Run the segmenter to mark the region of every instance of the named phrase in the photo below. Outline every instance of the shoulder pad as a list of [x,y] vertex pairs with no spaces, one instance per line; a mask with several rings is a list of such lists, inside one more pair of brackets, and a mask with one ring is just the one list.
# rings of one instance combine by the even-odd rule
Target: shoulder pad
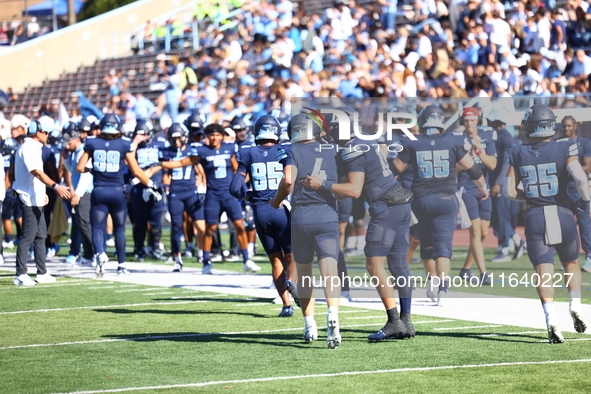
[[96,136],[89,136],[85,139],[87,140],[91,140],[96,139]]
[[557,139],[556,142],[568,142],[570,138],[568,137],[563,137],[565,138]]
[[354,159],[363,155],[363,152],[350,149],[351,150],[344,151],[342,152],[341,157],[344,161],[351,161]]
[[449,133],[455,136],[461,136],[465,133],[461,131],[456,131]]
[[131,142],[131,139],[127,137],[123,136],[122,138],[121,136],[122,140],[123,140],[127,142]]

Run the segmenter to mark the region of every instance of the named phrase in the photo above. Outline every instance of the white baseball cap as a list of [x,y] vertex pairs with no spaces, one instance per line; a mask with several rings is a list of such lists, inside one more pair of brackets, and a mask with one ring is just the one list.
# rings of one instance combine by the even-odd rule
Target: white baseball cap
[[27,117],[21,114],[17,114],[12,117],[11,122],[11,127],[13,128],[22,127],[26,130],[27,130],[31,122]]

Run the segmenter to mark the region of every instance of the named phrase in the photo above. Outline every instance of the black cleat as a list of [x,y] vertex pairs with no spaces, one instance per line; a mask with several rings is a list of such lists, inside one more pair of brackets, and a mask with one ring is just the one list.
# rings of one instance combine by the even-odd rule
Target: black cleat
[[300,304],[297,292],[296,285],[291,281],[287,279],[286,279],[285,283],[285,287],[287,291],[291,294],[291,296],[298,307],[300,307]]
[[411,338],[415,336],[416,334],[416,330],[411,320],[411,315],[408,313],[404,313],[404,312],[400,314],[400,318],[406,328],[405,335],[407,338]]
[[399,318],[394,322],[389,322],[380,330],[376,333],[368,336],[368,340],[373,341],[381,341],[395,339],[404,339],[406,336],[406,332],[407,330],[404,323]]

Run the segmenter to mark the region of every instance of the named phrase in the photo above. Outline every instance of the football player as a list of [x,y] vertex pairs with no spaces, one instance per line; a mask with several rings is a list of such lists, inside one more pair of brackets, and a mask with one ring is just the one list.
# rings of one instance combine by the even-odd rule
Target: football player
[[248,176],[252,185],[252,192],[248,199],[252,205],[256,230],[272,266],[272,274],[275,287],[284,304],[279,317],[292,317],[294,310],[291,305],[290,296],[286,288],[286,282],[295,272],[291,251],[291,231],[290,214],[287,206],[280,206],[277,210],[270,206],[269,202],[275,195],[283,174],[283,169],[277,158],[278,144],[281,127],[277,119],[270,115],[263,115],[256,120],[253,130],[256,146],[245,146],[238,151],[238,169],[234,176],[230,189],[232,195],[239,199],[243,199],[247,195],[244,181]]
[[[292,209],[292,249],[298,273],[298,295],[305,322],[304,341],[309,342],[319,339],[314,314],[314,304],[312,266],[315,252],[321,273],[326,282],[324,290],[328,306],[327,323],[327,343],[329,348],[337,348],[341,342],[338,314],[338,310],[341,285],[338,274],[339,232],[335,198],[327,186],[337,182],[337,172],[334,149],[326,150],[320,149],[319,139],[324,127],[320,121],[307,114],[297,114],[290,120],[287,131],[292,145],[285,144],[278,152],[278,159],[283,164],[285,172],[275,197],[269,202],[276,210],[293,189],[291,201]],[[324,187],[317,191],[303,185],[309,173],[322,179]]]
[[[183,231],[183,213],[186,211],[193,224],[204,220],[203,216],[202,203],[197,190],[195,166],[181,167],[166,171],[163,177],[163,181],[168,200],[168,208],[171,218],[171,244],[172,254],[175,264],[172,272],[180,272],[183,266],[183,262],[181,256],[181,242],[180,237]],[[166,160],[179,160],[196,154],[197,143],[187,145],[188,130],[183,124],[177,123],[173,123],[168,130],[168,135],[171,147],[161,150],[161,156]]]
[[119,265],[116,273],[122,275],[129,273],[125,265],[125,249],[126,245],[125,230],[125,222],[127,215],[126,196],[124,190],[124,168],[126,162],[132,174],[139,179],[141,183],[151,188],[153,193],[159,193],[154,183],[139,166],[135,158],[130,139],[122,136],[119,131],[119,118],[113,114],[105,114],[99,124],[101,132],[97,137],[88,137],[85,142],[84,151],[75,169],[80,173],[89,171],[86,165],[91,160],[94,187],[91,197],[91,220],[97,277],[103,277],[105,270],[104,265],[109,261],[105,251],[106,220],[109,213],[113,218],[116,252]]
[[[390,339],[399,339],[414,337],[416,332],[410,316],[412,293],[410,274],[406,261],[407,255],[412,193],[402,188],[390,170],[387,161],[377,144],[369,145],[354,135],[354,128],[361,130],[361,123],[355,124],[355,110],[348,108],[339,108],[349,115],[351,135],[342,140],[338,128],[331,125],[332,137],[340,148],[337,154],[337,165],[340,183],[328,184],[317,176],[307,176],[303,185],[314,189],[323,188],[343,198],[357,198],[361,196],[369,203],[370,221],[368,226],[364,251],[366,256],[366,267],[371,276],[379,279],[376,288],[386,310],[388,320],[384,327],[376,333],[369,335],[368,339],[378,341]],[[394,288],[388,280],[388,276],[385,266],[387,261],[390,272],[395,278],[400,297],[401,311],[399,315],[395,298]]]
[[[434,290],[437,289],[436,303],[440,306],[442,295],[448,292],[449,282],[446,278],[449,276],[453,234],[455,229],[459,204],[457,198],[456,163],[461,167],[476,184],[483,199],[488,197],[487,187],[481,170],[468,153],[472,146],[462,133],[452,133],[442,134],[444,127],[444,113],[438,105],[429,105],[420,112],[418,119],[419,135],[416,136],[417,140],[401,139],[402,150],[394,160],[397,171],[402,174],[410,164],[413,170],[412,190],[414,194],[412,209],[418,220],[417,232],[420,242],[420,255],[430,282],[427,286],[427,296],[435,300]],[[435,276],[439,280],[433,280]]]
[[[578,159],[586,174],[591,173],[591,141],[581,136],[577,135],[577,123],[573,116],[565,116],[561,122],[563,136],[572,139],[576,142],[578,149]],[[586,255],[586,259],[581,267],[582,271],[591,272],[591,218],[589,210],[584,212],[576,212],[577,222],[579,229],[582,247]],[[568,191],[571,201],[578,201],[581,197],[576,188],[575,183],[571,177],[569,181]]]
[[237,236],[242,252],[244,270],[248,272],[258,272],[261,268],[249,259],[248,245],[241,207],[239,201],[230,194],[229,187],[234,173],[238,166],[236,157],[237,147],[234,143],[223,143],[224,127],[218,124],[210,124],[204,130],[208,141],[206,145],[199,144],[190,156],[179,160],[162,162],[163,168],[168,169],[191,166],[200,162],[205,172],[207,184],[207,188],[204,211],[206,224],[206,229],[204,239],[203,266],[202,273],[211,274],[212,265],[210,256],[212,243],[212,237],[218,226],[221,214],[225,211],[236,228]]
[[[469,228],[470,240],[469,251],[466,257],[464,265],[459,275],[469,281],[472,275],[470,269],[474,260],[476,260],[480,273],[479,283],[483,285],[491,285],[490,279],[487,273],[482,242],[487,235],[491,219],[492,205],[492,200],[488,198],[483,199],[474,183],[466,172],[462,171],[458,176],[458,186],[462,191],[462,198],[467,210],[471,223]],[[496,142],[497,136],[496,131],[489,128],[485,130],[478,129],[482,124],[483,116],[479,109],[474,107],[465,107],[461,119],[467,139],[471,144],[470,154],[477,165],[479,165],[488,185],[488,177],[490,172],[496,168],[497,162]]]
[[[575,330],[580,333],[585,332],[587,326],[582,318],[580,308],[581,300],[582,276],[578,262],[580,245],[576,228],[575,218],[569,202],[568,183],[569,173],[573,179],[581,198],[573,204],[577,212],[588,212],[590,197],[587,176],[579,161],[577,143],[570,138],[551,140],[555,133],[556,118],[552,110],[545,105],[537,104],[529,108],[522,121],[522,128],[532,144],[512,146],[509,151],[509,167],[503,193],[507,198],[527,201],[528,207],[525,219],[525,231],[528,248],[528,256],[539,278],[536,288],[545,314],[549,343],[563,343],[564,339],[557,325],[554,303],[554,286],[546,284],[545,278],[554,278],[554,251],[556,250],[565,272],[565,280],[570,296],[570,313],[574,323]],[[519,182],[523,182],[523,190],[518,189]]]
[[[162,215],[164,211],[164,201],[161,195],[154,195],[149,188],[141,184],[136,184],[131,188],[132,213],[134,221],[133,233],[134,247],[134,253],[139,262],[145,260],[146,255],[155,259],[162,259],[162,254],[158,251],[162,233]],[[159,166],[159,150],[170,146],[167,140],[162,137],[152,138],[153,127],[150,121],[141,120],[137,122],[133,134],[133,146],[138,164],[142,170],[157,166]],[[163,188],[162,171],[156,171],[150,178],[158,188]],[[144,251],[144,244],[149,222],[150,226],[149,244]]]

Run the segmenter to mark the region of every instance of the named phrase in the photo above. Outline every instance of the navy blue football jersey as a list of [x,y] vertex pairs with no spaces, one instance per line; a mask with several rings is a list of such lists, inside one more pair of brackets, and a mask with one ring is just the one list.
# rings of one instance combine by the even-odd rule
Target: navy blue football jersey
[[[400,141],[400,137],[397,136],[390,141],[390,147],[388,151],[388,155],[387,159],[390,169],[394,174],[394,167],[393,160],[398,157],[399,151]],[[397,179],[401,186],[407,189],[411,189],[414,177],[413,170],[410,164],[405,171],[398,175]],[[402,138],[409,139],[406,136],[402,136]]]
[[283,144],[279,144],[278,146],[277,155],[277,159],[284,167],[291,164],[291,147],[292,147],[291,143],[287,143]]
[[[584,162],[584,158],[591,157],[591,140],[578,136],[575,141],[578,149],[578,155],[579,161],[583,166]],[[569,176],[568,188],[568,192],[572,201],[578,201],[581,197],[576,188],[574,180]]]
[[324,180],[335,183],[337,182],[337,168],[335,155],[336,153],[334,149],[320,149],[320,142],[311,142],[309,143],[299,143],[291,145],[287,150],[283,148],[283,152],[286,156],[281,163],[293,164],[297,169],[297,179],[292,180],[293,188],[291,204],[294,206],[323,203],[336,209],[336,201],[334,195],[325,189],[315,190],[307,188],[302,185],[302,180],[308,175],[315,175]]
[[452,132],[443,134],[428,135],[416,135],[417,140],[404,139],[400,141],[404,149],[397,155],[402,162],[412,165],[414,178],[412,190],[416,197],[420,197],[437,193],[453,194],[457,191],[456,170],[456,163],[462,159],[471,149],[471,145],[463,133]]
[[84,150],[89,153],[93,166],[92,170],[94,186],[113,186],[124,187],[125,154],[132,152],[131,141],[129,138],[124,137],[113,140],[105,140],[101,138],[92,137],[88,137],[85,142]]
[[199,157],[205,173],[207,181],[207,186],[208,190],[217,191],[228,191],[234,174],[231,162],[231,158],[236,155],[238,148],[235,143],[222,143],[219,149],[215,149],[203,144],[196,143],[196,152]]
[[522,181],[527,203],[536,206],[555,205],[569,201],[567,184],[569,175],[566,165],[568,157],[578,156],[578,147],[574,140],[565,138],[560,140],[537,143],[533,145],[516,145],[511,147],[509,151],[509,164],[513,166],[517,177],[520,177]]
[[[169,189],[171,194],[179,194],[197,190],[196,189],[196,175],[194,165],[190,165],[186,167],[175,168],[170,170],[166,170],[166,173],[171,175],[170,187]],[[183,149],[170,146],[160,150],[159,154],[164,161],[172,161],[181,160],[186,157],[198,156],[197,146],[201,144],[195,143],[187,144]]]
[[250,181],[252,188],[252,196],[250,201],[254,204],[268,203],[275,195],[283,174],[283,167],[277,159],[277,152],[280,147],[277,145],[270,145],[266,146],[262,146],[242,147],[237,154],[239,164],[238,171],[250,175]]
[[389,167],[386,159],[381,152],[378,144],[369,144],[361,139],[355,138],[340,149],[337,155],[337,165],[339,177],[346,176],[350,173],[355,172],[361,172],[365,174],[364,182],[362,192],[363,199],[371,206],[378,201],[381,196],[395,187],[398,183]]
[[[497,131],[490,129],[486,129],[484,130],[479,130],[478,135],[481,139],[480,147],[486,155],[497,157],[496,143],[497,137]],[[461,171],[458,176],[458,187],[463,187],[466,189],[477,189],[477,187],[466,171]],[[484,165],[478,155],[473,154],[473,158],[476,164],[479,166],[483,173],[485,180],[488,186],[489,176],[491,173]],[[472,140],[469,136],[465,135],[468,141],[472,144]]]
[[[170,143],[163,137],[154,138],[151,142],[144,141],[139,144],[136,149],[136,158],[141,169],[144,170],[153,165],[158,163],[159,151],[170,146]],[[162,183],[162,171],[159,171],[152,175],[151,179],[155,184],[160,186]]]

